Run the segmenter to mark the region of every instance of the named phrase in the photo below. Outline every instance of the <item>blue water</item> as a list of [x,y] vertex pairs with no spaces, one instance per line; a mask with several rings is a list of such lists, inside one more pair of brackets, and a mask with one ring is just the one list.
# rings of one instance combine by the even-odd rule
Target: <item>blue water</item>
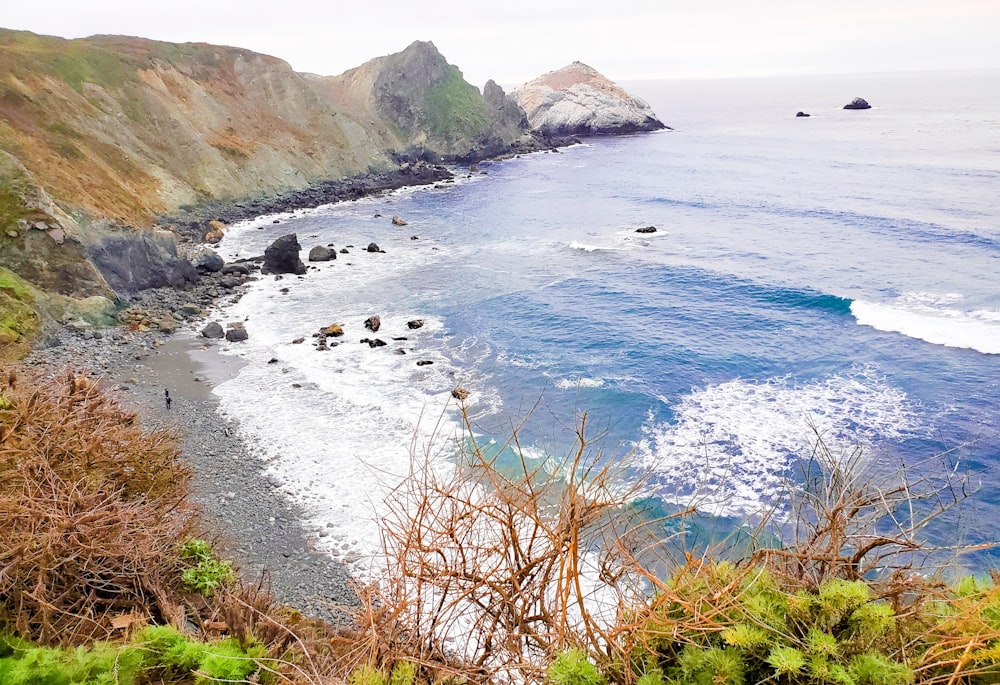
[[[251,341],[226,349],[250,362],[239,377],[217,389],[226,412],[238,418],[270,471],[286,479],[285,491],[310,511],[310,524],[334,531],[325,548],[351,559],[370,551],[373,529],[362,524],[407,469],[411,454],[434,453],[458,419],[449,390],[459,384],[473,392],[468,404],[477,434],[501,438],[519,424],[521,444],[556,456],[570,451],[576,417],[586,410],[606,455],[626,455],[651,475],[645,495],[667,502],[694,496],[707,512],[744,519],[770,504],[809,453],[818,430],[834,452],[860,445],[889,470],[908,463],[920,474],[954,467],[979,489],[933,532],[939,542],[991,542],[999,537],[990,522],[1000,512],[1000,72],[969,72],[803,78],[628,83],[675,131],[589,141],[585,145],[457,170],[460,182],[260,221],[231,230],[220,249],[228,256],[259,254],[276,236],[295,231],[306,250],[316,243],[358,247],[299,279],[263,280],[222,318],[245,319]],[[327,353],[290,342],[336,320],[349,329],[343,344]],[[409,337],[376,350],[356,342],[369,334],[359,323],[376,312],[384,321],[379,337]],[[839,107],[860,94],[874,109],[853,113]],[[426,328],[410,332],[403,324],[414,317],[427,320]],[[990,552],[979,552],[970,564],[994,564]],[[388,223],[394,213],[410,222],[402,229]],[[374,240],[386,254],[360,252]],[[656,234],[634,233],[648,224]]]

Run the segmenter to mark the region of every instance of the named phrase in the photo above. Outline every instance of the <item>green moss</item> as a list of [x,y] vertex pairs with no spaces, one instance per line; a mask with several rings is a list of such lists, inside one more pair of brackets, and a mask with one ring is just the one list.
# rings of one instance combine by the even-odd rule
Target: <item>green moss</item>
[[448,65],[445,77],[426,92],[426,110],[430,129],[437,136],[449,142],[461,139],[477,139],[489,122],[484,101],[476,88],[465,81],[459,69],[452,65]]
[[72,42],[67,45],[65,50],[52,56],[48,65],[54,74],[63,80],[78,92],[82,92],[83,82],[89,82],[116,89],[124,84],[137,81],[137,68],[115,53],[98,47]]

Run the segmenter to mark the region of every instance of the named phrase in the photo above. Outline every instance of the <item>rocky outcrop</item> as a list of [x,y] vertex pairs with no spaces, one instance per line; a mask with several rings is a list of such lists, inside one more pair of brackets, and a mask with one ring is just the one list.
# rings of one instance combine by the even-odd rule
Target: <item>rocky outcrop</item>
[[359,121],[370,123],[384,145],[394,151],[396,159],[407,161],[468,161],[498,154],[510,149],[512,144],[526,138],[523,113],[514,105],[506,103],[501,90],[494,82],[483,94],[474,86],[465,81],[460,70],[447,62],[432,42],[416,41],[401,52],[375,59],[335,77],[312,77],[317,89]]
[[843,109],[848,110],[863,110],[870,109],[871,105],[864,99],[859,97],[855,97],[849,104],[844,105]]
[[264,259],[261,271],[264,274],[282,274],[289,273],[299,275],[306,274],[306,268],[300,257],[301,248],[298,242],[296,234],[288,234],[278,238],[269,246],[265,250]]
[[659,130],[667,128],[655,115],[647,103],[631,95],[590,67],[580,62],[574,62],[562,69],[548,73],[515,89],[512,94],[514,101],[525,111],[531,129],[550,136],[571,135],[607,135]]
[[90,245],[87,250],[90,259],[99,270],[111,288],[120,296],[128,298],[143,290],[168,286],[182,288],[199,280],[199,274],[190,261],[178,255],[175,240],[168,231],[145,231],[141,232],[127,231],[117,235],[112,234]]

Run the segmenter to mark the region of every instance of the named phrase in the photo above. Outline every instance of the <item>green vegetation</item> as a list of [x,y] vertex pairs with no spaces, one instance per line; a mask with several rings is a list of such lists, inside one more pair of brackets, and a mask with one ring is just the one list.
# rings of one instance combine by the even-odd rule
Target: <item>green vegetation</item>
[[182,576],[182,581],[186,589],[209,597],[221,586],[234,580],[235,574],[230,562],[219,559],[213,552],[209,544],[201,539],[191,539],[184,542],[180,548],[180,557],[189,567],[184,569]]
[[430,129],[435,135],[451,144],[461,140],[475,141],[481,134],[489,122],[484,102],[477,88],[465,81],[459,69],[447,64],[445,77],[426,92],[426,111]]

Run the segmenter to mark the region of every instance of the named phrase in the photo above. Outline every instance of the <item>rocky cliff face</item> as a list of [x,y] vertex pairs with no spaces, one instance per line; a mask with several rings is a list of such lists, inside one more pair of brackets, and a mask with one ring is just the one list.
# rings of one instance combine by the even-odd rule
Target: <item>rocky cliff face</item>
[[484,94],[465,81],[459,69],[449,64],[432,43],[417,41],[399,53],[377,58],[335,77],[314,77],[315,85],[331,100],[360,120],[367,121],[377,130],[382,142],[396,153],[397,158],[416,159],[473,160],[502,153],[526,135],[525,116],[515,104],[508,102],[501,88],[491,81]]
[[547,135],[606,135],[658,130],[666,127],[655,115],[647,103],[634,97],[590,67],[580,62],[576,62],[559,70],[550,72],[513,90],[512,98],[526,113],[531,129]]

